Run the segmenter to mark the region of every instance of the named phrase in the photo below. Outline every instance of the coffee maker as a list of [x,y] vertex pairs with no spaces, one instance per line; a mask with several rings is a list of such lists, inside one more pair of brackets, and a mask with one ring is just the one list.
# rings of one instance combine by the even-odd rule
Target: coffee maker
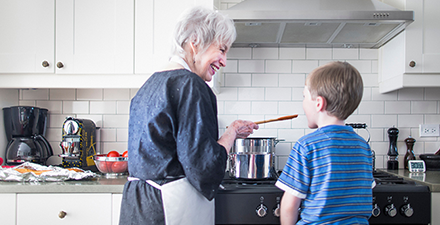
[[46,130],[48,109],[29,106],[13,106],[4,108],[3,109],[5,130],[8,142],[5,155],[7,165],[17,165],[26,162],[31,162],[45,165],[49,157],[53,155],[52,149],[45,136]]
[[62,158],[62,166],[66,168],[75,167],[95,171],[96,167],[93,158],[94,155],[96,155],[96,127],[95,123],[91,120],[87,119],[82,119],[67,117],[63,124],[62,133],[62,140],[60,144],[63,153],[58,156]]

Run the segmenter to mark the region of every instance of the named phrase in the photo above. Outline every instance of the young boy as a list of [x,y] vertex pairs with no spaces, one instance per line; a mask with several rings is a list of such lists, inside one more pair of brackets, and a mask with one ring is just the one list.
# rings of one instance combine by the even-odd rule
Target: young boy
[[304,90],[303,108],[307,118],[309,128],[317,130],[302,137],[295,143],[283,172],[276,183],[277,187],[285,191],[281,203],[281,224],[296,224],[299,212],[301,220],[297,224],[367,224],[372,210],[372,184],[374,187],[374,180],[372,176],[372,153],[367,142],[353,131],[353,127],[345,126],[345,119],[353,113],[360,103],[363,93],[363,84],[362,79],[358,71],[347,62],[331,62],[312,71],[307,78]]

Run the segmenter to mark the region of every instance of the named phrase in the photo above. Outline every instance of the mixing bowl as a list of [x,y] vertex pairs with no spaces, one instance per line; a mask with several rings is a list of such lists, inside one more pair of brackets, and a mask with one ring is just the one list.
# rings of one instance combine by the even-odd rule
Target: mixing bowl
[[100,155],[95,155],[93,158],[96,165],[96,166],[100,172],[106,175],[107,177],[112,176],[124,175],[128,173],[128,157],[108,157],[104,154]]

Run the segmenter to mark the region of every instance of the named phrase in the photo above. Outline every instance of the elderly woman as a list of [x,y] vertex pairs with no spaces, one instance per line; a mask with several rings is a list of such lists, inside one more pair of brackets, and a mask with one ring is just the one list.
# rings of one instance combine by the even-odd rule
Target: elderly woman
[[214,198],[225,173],[227,155],[236,138],[245,138],[259,127],[254,122],[237,120],[230,125],[223,135],[219,138],[218,128],[216,98],[212,91],[205,82],[210,81],[219,68],[226,66],[226,53],[236,37],[233,21],[218,13],[204,8],[196,7],[184,13],[176,27],[174,37],[173,56],[165,70],[153,74],[140,89],[132,100],[130,110],[128,155],[130,177],[124,187],[120,218],[120,224],[181,224],[214,224]]

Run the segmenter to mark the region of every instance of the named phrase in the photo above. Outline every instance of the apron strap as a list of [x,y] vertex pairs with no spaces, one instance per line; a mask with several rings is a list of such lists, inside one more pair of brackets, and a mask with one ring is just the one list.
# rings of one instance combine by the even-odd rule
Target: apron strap
[[[168,177],[165,179],[161,180],[161,182],[159,183],[163,184],[180,179],[184,177],[183,175],[179,176],[173,177]],[[159,190],[162,190],[162,186],[155,182],[156,181],[150,180],[146,180],[146,184],[147,183],[152,186]],[[141,179],[134,177],[128,177],[127,180],[130,181],[138,181]]]

